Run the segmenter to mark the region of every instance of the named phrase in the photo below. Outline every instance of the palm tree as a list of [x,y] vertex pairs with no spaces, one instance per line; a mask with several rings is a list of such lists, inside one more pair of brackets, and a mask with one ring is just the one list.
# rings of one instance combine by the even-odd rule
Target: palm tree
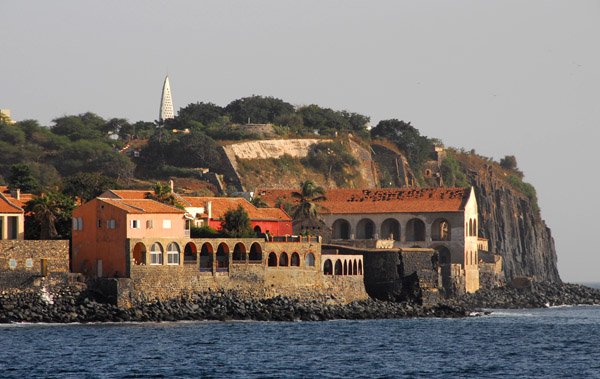
[[268,208],[269,206],[268,204],[261,199],[261,197],[257,196],[256,196],[251,199],[250,203],[256,207],[257,208]]
[[170,186],[157,182],[154,188],[154,193],[147,192],[146,199],[150,199],[169,205],[179,208],[184,208],[179,202],[176,197],[171,191]]
[[58,234],[56,227],[56,223],[61,211],[60,205],[49,196],[45,196],[34,196],[27,204],[25,210],[32,213],[35,220],[39,223],[41,228],[40,233],[40,239],[45,240],[57,238]]
[[292,193],[292,198],[298,199],[298,203],[294,206],[293,215],[293,219],[301,219],[305,218],[312,219],[320,219],[319,209],[324,207],[315,203],[326,200],[325,192],[324,188],[315,184],[313,180],[308,179],[305,181],[300,183],[301,191]]

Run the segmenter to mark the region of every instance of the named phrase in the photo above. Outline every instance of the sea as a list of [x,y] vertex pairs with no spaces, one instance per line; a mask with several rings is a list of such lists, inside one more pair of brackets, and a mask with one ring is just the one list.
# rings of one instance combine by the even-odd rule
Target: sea
[[152,323],[44,324],[18,324],[0,325],[0,377],[7,378],[333,378],[600,378],[600,306],[585,306],[581,305],[521,310],[496,310],[466,318],[452,319],[339,320],[320,322],[178,322]]

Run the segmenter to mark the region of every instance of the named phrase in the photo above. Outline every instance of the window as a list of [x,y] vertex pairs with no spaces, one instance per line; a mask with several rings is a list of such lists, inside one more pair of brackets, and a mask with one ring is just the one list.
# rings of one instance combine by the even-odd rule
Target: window
[[101,225],[102,223],[100,219],[97,221],[98,228],[101,228]]
[[308,267],[316,266],[315,265],[315,257],[313,253],[311,252],[307,254],[305,260],[307,268]]
[[33,267],[33,260],[31,259],[26,259],[26,267],[29,268]]
[[166,229],[170,229],[171,227],[171,220],[163,220],[163,228]]
[[73,218],[72,222],[72,226],[74,231],[79,230],[78,225],[78,218]]
[[83,230],[83,220],[80,216],[78,219],[79,220],[78,223],[79,230]]
[[110,229],[115,229],[116,225],[116,221],[114,220],[107,220],[107,228]]
[[146,225],[147,229],[152,229],[153,227],[153,220],[147,220]]
[[16,268],[17,264],[17,261],[14,259],[10,259],[9,263],[9,267],[12,269]]
[[140,221],[138,220],[131,220],[131,228],[140,228]]
[[167,252],[167,264],[172,265],[178,265],[179,263],[179,246],[175,243],[173,242],[168,245]]
[[163,254],[162,247],[159,243],[155,243],[151,246],[150,255],[150,259],[151,257],[150,264],[153,265],[162,265],[163,263]]

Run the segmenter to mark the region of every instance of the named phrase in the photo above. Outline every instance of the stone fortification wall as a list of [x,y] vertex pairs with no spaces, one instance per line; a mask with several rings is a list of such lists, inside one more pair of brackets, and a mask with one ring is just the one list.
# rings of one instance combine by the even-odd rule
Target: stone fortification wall
[[492,288],[497,286],[504,282],[504,275],[502,269],[502,257],[498,254],[494,254],[487,251],[480,250],[478,254],[480,261],[478,265],[479,269],[480,286],[484,288]]
[[22,288],[34,285],[39,285],[43,281],[45,284],[57,282],[63,282],[68,279],[69,271],[69,242],[65,240],[45,240],[41,241],[25,240],[7,240],[5,241],[0,241],[0,289]]

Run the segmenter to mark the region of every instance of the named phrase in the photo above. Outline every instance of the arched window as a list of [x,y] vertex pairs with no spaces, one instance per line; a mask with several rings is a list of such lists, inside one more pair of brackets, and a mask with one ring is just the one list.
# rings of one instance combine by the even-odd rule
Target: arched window
[[342,264],[340,260],[338,259],[335,264],[334,271],[334,275],[342,275],[343,271]]
[[478,235],[477,230],[477,219],[474,219],[473,222],[473,236],[477,236]]
[[197,249],[195,244],[190,242],[185,245],[184,252],[184,264],[196,264],[198,255],[197,253]]
[[153,265],[162,265],[163,263],[163,249],[160,243],[156,242],[152,244],[150,251],[150,264]]
[[260,244],[259,244],[255,242],[251,246],[250,252],[249,255],[249,260],[253,262],[262,262],[262,250]]
[[414,217],[413,219],[409,220],[406,227],[406,235],[407,241],[425,241],[425,225],[423,221]]
[[353,273],[351,274],[356,275],[358,274],[357,266],[357,262],[355,259],[353,262]]
[[328,259],[324,262],[323,267],[323,274],[326,275],[331,275],[333,274],[333,270],[332,261],[329,259]]
[[358,275],[363,275],[362,261],[360,260],[359,259],[358,266]]
[[268,266],[272,267],[276,267],[278,264],[277,256],[274,252],[270,252],[268,258]]
[[450,264],[451,262],[451,256],[450,251],[447,247],[443,246],[440,246],[435,248],[435,249],[438,254],[438,261],[440,265]]
[[392,218],[388,218],[382,223],[381,228],[381,238],[386,239],[392,239],[396,241],[400,241],[400,225],[397,220]]
[[469,231],[468,235],[471,236],[473,236],[473,221],[471,218],[469,221]]
[[167,248],[167,264],[170,265],[179,265],[180,261],[180,252],[178,244],[174,242],[170,242]]
[[202,246],[200,256],[200,271],[205,272],[212,272],[213,266],[213,248],[211,244],[209,243],[204,243]]
[[361,219],[358,223],[357,225],[356,236],[357,239],[370,239],[374,238],[375,230],[375,225],[372,220],[368,219]]
[[218,247],[216,255],[217,271],[218,272],[227,272],[229,267],[229,248],[226,243],[221,243]]
[[313,253],[311,252],[310,252],[306,255],[305,260],[305,265],[308,267],[314,267],[315,265],[315,257]]
[[347,261],[344,261],[343,270],[343,275],[348,275],[348,268]]
[[133,258],[135,266],[136,265],[145,265],[146,263],[146,247],[143,243],[139,242],[134,246],[133,254]]
[[288,265],[288,255],[286,252],[282,252],[280,255],[279,260],[279,266],[287,267]]
[[451,241],[451,228],[449,223],[445,218],[440,218],[435,220],[432,224],[431,237],[433,241]]
[[349,222],[344,219],[337,219],[332,225],[332,238],[335,239],[343,239],[345,240],[350,239],[350,226]]
[[258,226],[258,225],[254,227],[254,232],[257,234],[255,235],[260,235],[262,232],[260,226]]
[[297,252],[293,252],[291,256],[290,266],[300,266],[300,258]]
[[232,260],[235,262],[245,262],[246,260],[246,249],[243,243],[237,243],[234,247],[233,255],[232,256]]

